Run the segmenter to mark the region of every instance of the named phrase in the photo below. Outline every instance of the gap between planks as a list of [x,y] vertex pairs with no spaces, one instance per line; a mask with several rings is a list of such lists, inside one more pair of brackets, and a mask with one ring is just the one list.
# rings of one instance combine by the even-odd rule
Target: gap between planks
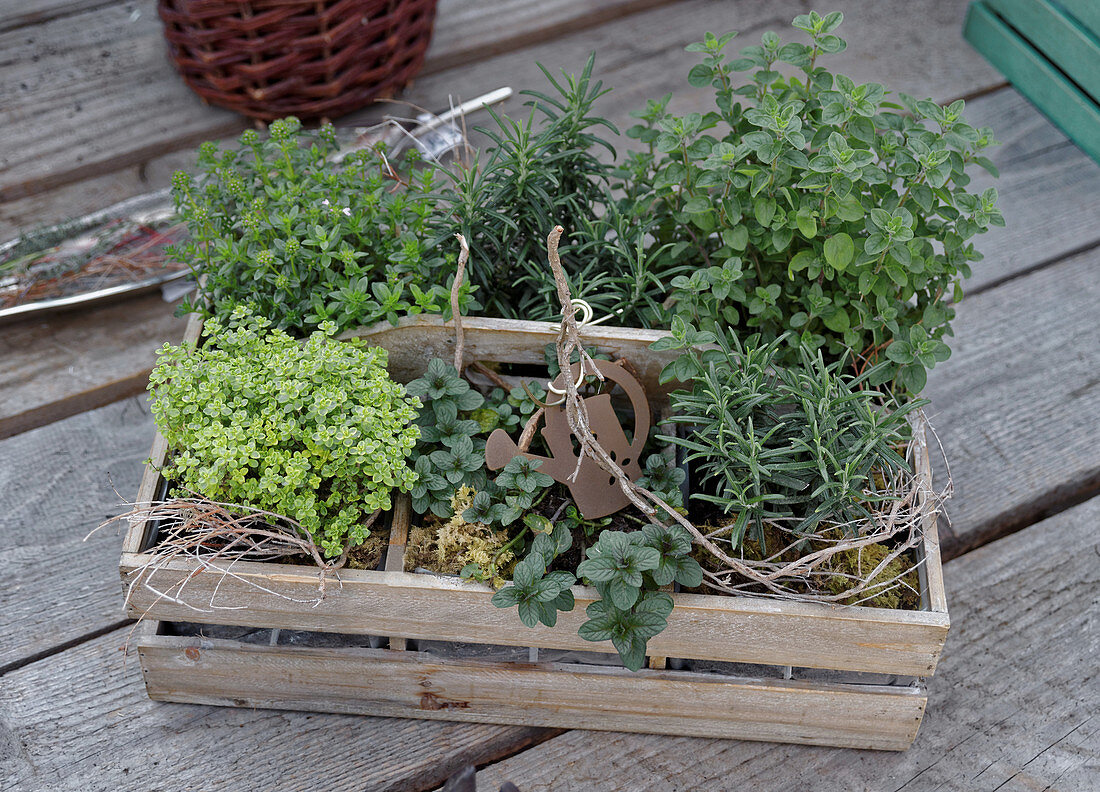
[[0,667],[0,677],[36,662],[46,659],[87,642],[136,623],[135,620],[126,618],[116,621],[63,642],[6,664]]

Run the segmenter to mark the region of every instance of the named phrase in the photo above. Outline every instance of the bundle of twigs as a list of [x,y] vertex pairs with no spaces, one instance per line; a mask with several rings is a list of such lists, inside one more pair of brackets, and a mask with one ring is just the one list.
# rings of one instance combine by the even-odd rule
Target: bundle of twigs
[[[315,606],[324,599],[328,578],[333,575],[339,583],[338,571],[346,564],[351,546],[346,546],[338,558],[328,561],[303,527],[292,518],[238,504],[222,503],[198,497],[177,498],[137,504],[129,511],[105,521],[94,530],[116,523],[152,523],[157,526],[156,542],[149,552],[149,557],[133,577],[127,591],[127,603],[135,586],[140,585],[153,592],[159,600],[166,599],[197,611],[237,609],[245,606],[217,603],[217,586],[208,602],[200,608],[190,604],[182,596],[191,579],[199,573],[212,573],[234,578],[264,592],[295,602],[306,602]],[[237,576],[233,567],[239,561],[268,561],[303,556],[311,559],[318,568],[318,595],[308,600],[298,600],[272,590],[258,583],[254,576]],[[187,559],[196,565],[196,573],[181,578],[178,573],[162,575],[172,561]],[[365,528],[369,529],[381,513],[377,510],[368,519]]]

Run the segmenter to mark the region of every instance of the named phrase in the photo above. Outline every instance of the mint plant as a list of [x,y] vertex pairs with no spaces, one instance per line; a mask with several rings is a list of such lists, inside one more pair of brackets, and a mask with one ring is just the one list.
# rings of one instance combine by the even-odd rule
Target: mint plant
[[487,488],[477,494],[463,516],[468,521],[507,527],[518,520],[537,505],[545,495],[545,490],[555,482],[549,475],[539,472],[540,461],[517,455],[511,459]]
[[555,626],[558,611],[570,612],[576,604],[570,588],[577,578],[569,572],[560,570],[548,571],[555,559],[570,548],[572,541],[572,534],[563,525],[551,526],[547,520],[543,527],[532,521],[538,530],[528,555],[514,567],[512,584],[497,591],[491,600],[496,607],[504,608],[516,606],[521,620],[529,628],[541,623],[551,627]]
[[[225,318],[241,303],[273,321],[275,327],[300,336],[330,320],[341,330],[386,319],[394,324],[403,314],[450,313],[449,288],[455,269],[455,257],[428,246],[428,226],[435,212],[435,169],[412,169],[415,153],[398,174],[380,149],[351,152],[339,165],[332,161],[338,148],[334,129],[328,124],[315,133],[303,132],[297,119],[292,117],[273,122],[267,140],[251,129],[241,135],[239,148],[219,151],[215,143],[206,143],[199,149],[197,180],[180,171],[173,176],[172,193],[178,215],[187,222],[190,238],[172,253],[193,268],[200,290],[180,309]],[[463,312],[477,307],[465,285],[460,300]]]
[[512,583],[496,593],[492,599],[493,604],[502,608],[517,606],[521,621],[530,628],[539,623],[554,627],[558,611],[571,611],[576,603],[569,588],[579,576],[594,585],[601,598],[586,608],[588,619],[578,630],[582,638],[595,642],[611,640],[627,669],[638,670],[644,662],[648,639],[660,633],[667,625],[667,618],[673,607],[672,597],[657,589],[675,583],[694,588],[702,583],[702,569],[691,556],[691,540],[684,528],[649,525],[639,531],[628,532],[605,530],[588,550],[575,575],[566,570],[550,570],[555,560],[571,546],[572,534],[565,525],[559,524],[538,532],[527,556],[516,565]]
[[604,531],[596,544],[588,549],[586,559],[578,566],[577,575],[592,582],[602,598],[586,608],[589,620],[580,626],[580,636],[591,641],[611,640],[626,667],[636,671],[643,665],[648,639],[660,633],[667,625],[667,618],[673,607],[671,596],[656,589],[676,582],[690,588],[702,584],[702,569],[691,556],[691,537],[679,526],[646,525],[640,532]]
[[[664,454],[656,453],[649,456],[646,460],[642,475],[637,481],[638,485],[654,494],[674,509],[683,509],[683,494],[682,487],[687,477],[686,472],[676,465],[675,461]],[[656,516],[664,521],[670,517],[660,508]]]
[[364,524],[374,511],[392,508],[391,491],[409,492],[418,478],[407,462],[417,439],[416,400],[386,374],[387,352],[358,343],[334,340],[335,326],[329,322],[302,343],[239,306],[224,322],[215,318],[205,322],[205,344],[165,345],[150,379],[153,415],[159,430],[176,453],[163,473],[171,483],[214,500],[264,510],[295,519],[331,559],[370,535]]
[[[461,487],[469,487],[477,492],[464,516],[467,521],[505,527],[518,520],[553,481],[550,477],[537,472],[538,463],[519,457],[513,459],[495,479],[490,480],[485,469],[485,438],[496,428],[515,429],[537,408],[531,397],[519,386],[506,393],[502,388],[493,388],[488,399],[471,387],[453,366],[438,359],[431,359],[424,375],[406,385],[409,394],[421,399],[423,406],[416,420],[421,435],[413,458],[418,480],[412,491],[413,510],[420,514],[431,513],[446,520],[453,515],[452,498]],[[536,384],[532,390],[539,399],[546,395]]]
[[413,510],[421,514],[432,513],[445,520],[452,516],[451,500],[460,487],[467,486],[479,491],[484,488],[486,479],[484,467],[484,439],[479,436],[492,430],[496,424],[496,412],[483,410],[485,399],[462,378],[454,367],[438,359],[431,359],[423,376],[408,383],[406,387],[409,394],[419,398],[423,405],[416,421],[420,434],[420,441],[417,445],[414,466],[418,479],[411,493]]
[[[977,195],[968,191],[970,165],[997,172],[982,152],[994,142],[991,131],[965,123],[961,99],[946,107],[899,93],[898,103],[887,101],[887,88],[877,83],[860,84],[827,70],[820,62],[847,45],[836,33],[842,14],[796,16],[794,27],[809,36],[809,43],[784,42],[773,32],[732,58],[727,51],[736,34],[711,35],[687,47],[703,58],[687,75],[690,85],[714,89],[714,109],[680,116],[668,111],[670,96],[650,102],[626,136],[640,140],[647,150],[629,156],[620,168],[627,193],[651,219],[647,250],[653,271],[667,272],[688,264],[692,270],[670,279],[671,311],[706,332],[732,327],[742,334],[759,333],[766,343],[784,336],[777,362],[797,365],[801,349],[822,351],[827,360],[879,361],[869,384],[891,383],[896,392],[918,393],[926,382],[926,370],[950,355],[946,342],[954,312],[947,298],[959,299],[972,262],[982,259],[970,239],[993,225],[1004,225],[992,187]],[[780,64],[794,66],[796,76],[782,76]],[[663,317],[642,317],[656,323]]]

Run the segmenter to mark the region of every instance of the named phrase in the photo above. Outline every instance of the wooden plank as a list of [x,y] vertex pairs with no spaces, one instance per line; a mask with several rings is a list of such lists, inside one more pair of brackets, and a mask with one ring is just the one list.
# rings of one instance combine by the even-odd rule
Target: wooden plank
[[333,792],[409,792],[435,787],[467,763],[484,764],[556,733],[533,728],[479,725],[164,704],[147,699],[137,658],[121,654],[129,632],[123,629],[5,675],[0,686],[0,784],[6,792],[107,792],[115,790],[199,788],[197,776],[232,789],[324,789]]
[[1012,27],[1021,36],[1095,101],[1100,99],[1100,41],[1056,2],[1045,0],[986,0],[988,8]]
[[[384,321],[370,327],[347,331],[340,338],[362,338],[389,351],[389,373],[398,381],[407,382],[422,375],[430,358],[454,359],[455,327],[437,315],[402,317],[396,326]],[[558,323],[464,317],[463,323],[466,360],[477,361],[545,365],[544,347],[555,342],[561,327]],[[613,356],[629,360],[635,374],[650,395],[668,393],[673,385],[659,383],[660,370],[679,355],[673,351],[658,352],[648,349],[652,343],[668,335],[667,331],[594,325],[584,330],[584,344],[597,347]]]
[[53,224],[85,216],[131,198],[155,192],[169,185],[172,174],[177,170],[195,171],[196,155],[193,148],[189,147],[184,150],[155,155],[134,164],[10,201],[0,202],[0,240],[12,239],[23,233]]
[[[393,511],[390,520],[390,533],[386,553],[384,568],[387,572],[404,571],[405,557],[411,513],[411,500],[407,494],[399,494],[395,499]],[[407,646],[406,638],[392,635],[389,640],[389,648],[393,650],[405,650]]]
[[[858,83],[877,82],[896,92],[905,92],[922,98],[929,97],[941,102],[976,94],[1003,82],[1002,76],[962,40],[962,31],[968,0],[881,0],[869,3],[864,0],[833,0],[827,3],[807,3],[801,13],[813,8],[822,14],[836,10],[844,13],[844,20],[837,33],[849,45],[843,53],[822,57],[821,63],[831,70],[846,74]],[[758,40],[744,43],[759,44]]]
[[480,789],[495,789],[507,779],[526,792],[592,789],[594,768],[617,789],[721,789],[720,779],[767,778],[767,789],[778,791],[848,792],[854,789],[993,791],[1057,789],[1061,792],[1093,792],[1100,755],[1100,686],[1093,684],[1100,641],[1096,614],[1100,604],[1099,498],[945,565],[955,625],[936,679],[931,682],[925,722],[913,747],[905,754],[873,756],[824,749],[683,738],[571,732],[482,770],[477,779]]
[[0,32],[38,25],[58,17],[85,11],[112,4],[116,0],[6,0],[7,8],[0,8]]
[[1100,242],[1100,166],[1079,149],[1014,88],[1006,88],[966,103],[966,117],[974,126],[991,126],[1001,144],[988,153],[1001,172],[998,180],[975,167],[970,190],[979,191],[995,186],[1006,222],[1003,228],[993,228],[973,240],[986,259],[973,265],[973,276],[964,284],[967,292],[984,288]]
[[398,494],[395,498],[393,510],[390,521],[390,532],[384,567],[386,571],[399,572],[404,571],[404,555],[407,542],[411,511],[411,503],[408,494]]
[[[318,574],[310,568],[235,561],[231,577],[211,568],[197,575],[193,564],[182,561],[165,562],[151,577],[151,588],[141,584],[128,588],[148,557],[126,554],[122,560],[124,586],[131,591],[129,614],[166,620],[355,634],[392,635],[411,638],[588,651],[614,651],[610,643],[588,643],[577,634],[586,606],[599,597],[593,588],[574,586],[575,610],[559,615],[556,627],[524,628],[513,610],[496,608],[489,601],[493,593],[490,587],[443,576],[361,570],[342,570],[340,587],[317,604]],[[949,624],[946,614],[679,593],[666,629],[648,643],[653,655],[923,676],[933,673]],[[171,588],[171,598],[158,594]]]
[[0,440],[78,414],[99,408],[128,397],[143,394],[146,390],[150,373],[149,368],[134,374],[99,385],[58,400],[27,409],[14,415],[0,418]]
[[965,37],[980,51],[1026,96],[1032,101],[1084,151],[1100,162],[1100,107],[991,11],[986,3],[979,0],[970,7],[966,22]]
[[[923,540],[921,546],[921,557],[918,572],[921,583],[921,607],[936,613],[948,614],[948,609],[944,585],[937,513],[926,506],[933,497],[936,487],[922,488],[918,496],[918,501],[925,512],[923,523]],[[915,469],[924,481],[934,482],[931,464],[931,449],[929,444],[932,439],[925,430],[923,439],[916,447]]]
[[728,678],[707,674],[645,670],[635,673],[609,667],[562,664],[490,663],[438,659],[417,652],[248,645],[232,641],[157,636],[139,642],[138,650],[151,699],[159,700],[282,709],[330,711],[449,720],[746,739],[904,751],[915,736],[927,700],[922,688],[832,684],[768,679]]
[[[933,401],[927,412],[941,439],[954,473],[955,498],[947,503],[947,520],[940,520],[941,543],[946,559],[1032,523],[1069,503],[1100,492],[1100,445],[1097,441],[1096,416],[1100,411],[1100,328],[1096,321],[1096,307],[1100,302],[1100,283],[1095,276],[1100,263],[1100,248],[1095,248],[968,298],[958,305],[952,358],[931,371],[925,395]],[[942,465],[936,468],[936,480],[947,480]]]
[[675,0],[545,0],[534,4],[528,0],[439,0],[437,22],[422,74],[429,74],[545,42],[565,34],[613,21],[638,12],[669,4]]
[[155,360],[155,351],[168,341],[178,341],[186,321],[173,316],[173,308],[157,293],[88,310],[68,312],[0,327],[0,438],[106,403],[141,391]]
[[120,622],[124,617],[115,576],[121,541],[110,531],[103,531],[85,543],[84,536],[102,520],[125,509],[122,498],[111,486],[131,497],[142,474],[142,463],[152,431],[152,422],[141,400],[132,399],[90,412],[0,442],[0,534],[6,538],[0,550],[0,567],[4,581],[0,594],[0,667],[7,666]]
[[245,120],[231,112],[207,106],[183,84],[166,58],[161,26],[152,0],[122,2],[51,20],[39,26],[0,33],[0,52],[4,52],[5,80],[0,86],[0,119],[6,134],[0,165],[0,203],[113,170],[129,166],[173,150],[192,147],[207,138],[228,136],[244,128]]

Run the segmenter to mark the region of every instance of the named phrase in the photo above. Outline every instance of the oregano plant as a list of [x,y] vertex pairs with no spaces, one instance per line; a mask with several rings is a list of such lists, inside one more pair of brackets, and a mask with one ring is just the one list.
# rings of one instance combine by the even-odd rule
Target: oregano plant
[[886,362],[875,370],[869,384],[891,383],[896,392],[920,392],[928,369],[947,358],[951,319],[972,262],[981,258],[971,238],[1003,220],[992,187],[978,194],[969,191],[971,165],[997,173],[982,151],[994,143],[991,131],[966,124],[961,99],[945,107],[900,93],[894,101],[881,83],[859,83],[828,70],[821,62],[847,45],[835,34],[843,15],[810,13],[796,17],[792,25],[810,41],[785,43],[771,31],[733,57],[729,52],[736,33],[709,34],[687,48],[703,58],[687,75],[690,85],[714,89],[714,109],[677,116],[668,110],[670,96],[649,103],[627,135],[644,143],[647,150],[629,156],[621,170],[629,193],[651,216],[649,254],[657,260],[653,269],[667,272],[687,263],[693,270],[670,279],[670,311],[707,332],[728,326],[743,334],[759,333],[767,343],[784,335],[779,362],[797,364],[800,349],[821,350],[830,362],[848,354],[850,361]]

